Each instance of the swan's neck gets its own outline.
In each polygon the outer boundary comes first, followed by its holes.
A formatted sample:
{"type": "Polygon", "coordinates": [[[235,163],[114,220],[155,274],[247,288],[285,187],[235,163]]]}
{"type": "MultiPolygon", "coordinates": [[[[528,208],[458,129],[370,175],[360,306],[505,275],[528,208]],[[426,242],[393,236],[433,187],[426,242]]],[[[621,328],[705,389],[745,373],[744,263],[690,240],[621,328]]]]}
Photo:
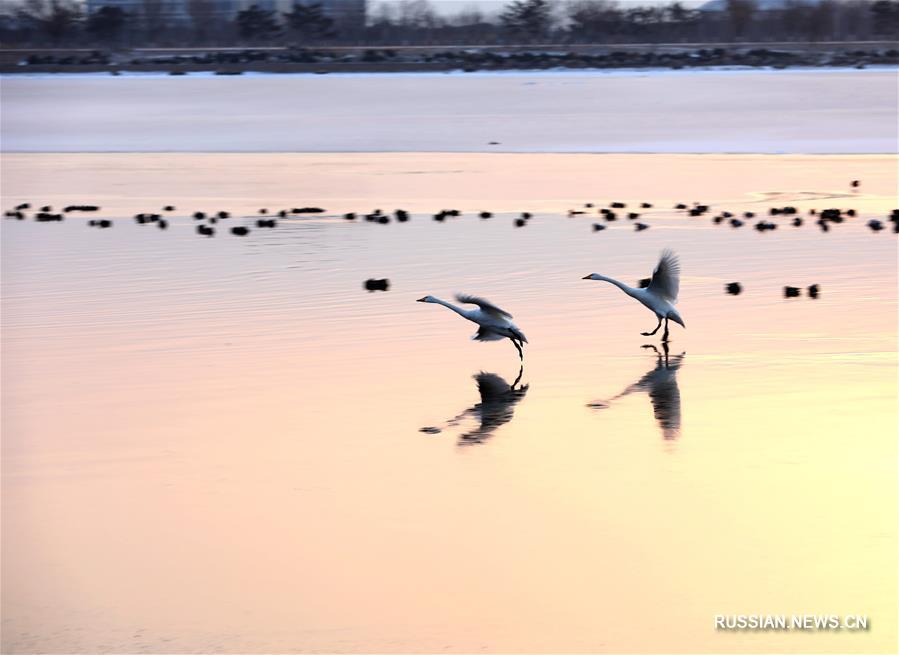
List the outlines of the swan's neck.
{"type": "Polygon", "coordinates": [[[435,297],[433,302],[444,306],[464,317],[467,317],[465,310],[447,301],[442,300],[435,297]]]}
{"type": "Polygon", "coordinates": [[[612,284],[620,289],[629,296],[636,297],[638,296],[640,290],[636,289],[625,284],[613,278],[601,275],[597,275],[598,279],[612,284]]]}

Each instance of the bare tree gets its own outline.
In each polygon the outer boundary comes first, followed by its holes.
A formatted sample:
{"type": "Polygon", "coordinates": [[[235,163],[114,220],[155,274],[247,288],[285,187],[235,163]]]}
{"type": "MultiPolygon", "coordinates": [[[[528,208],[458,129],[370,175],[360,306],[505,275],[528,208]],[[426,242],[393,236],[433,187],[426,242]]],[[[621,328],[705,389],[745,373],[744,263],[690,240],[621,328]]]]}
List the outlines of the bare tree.
{"type": "Polygon", "coordinates": [[[757,10],[757,6],[755,0],[727,0],[726,11],[732,32],[734,37],[739,38],[745,36],[757,10]]]}
{"type": "Polygon", "coordinates": [[[54,45],[58,45],[74,36],[80,28],[84,18],[81,5],[71,0],[27,0],[17,12],[17,14],[21,21],[32,26],[34,30],[49,39],[54,45]]]}
{"type": "Polygon", "coordinates": [[[306,5],[299,3],[295,3],[290,12],[283,13],[286,27],[290,34],[305,41],[335,37],[334,20],[324,14],[323,6],[319,3],[314,3],[306,5]]]}
{"type": "Polygon", "coordinates": [[[505,29],[515,36],[533,40],[544,38],[549,32],[552,26],[552,8],[547,0],[513,0],[504,10],[500,17],[505,29]]]}
{"type": "Polygon", "coordinates": [[[605,41],[621,32],[623,28],[623,15],[617,4],[611,0],[577,0],[567,6],[566,11],[569,22],[569,30],[575,39],[593,42],[600,42],[605,41]]]}

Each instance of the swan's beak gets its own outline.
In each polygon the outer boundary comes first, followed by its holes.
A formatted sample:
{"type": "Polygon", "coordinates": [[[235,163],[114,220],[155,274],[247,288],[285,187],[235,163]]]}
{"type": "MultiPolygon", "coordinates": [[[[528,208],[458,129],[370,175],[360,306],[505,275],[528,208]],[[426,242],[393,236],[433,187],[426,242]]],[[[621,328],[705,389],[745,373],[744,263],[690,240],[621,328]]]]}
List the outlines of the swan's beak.
{"type": "Polygon", "coordinates": [[[591,274],[581,278],[584,280],[588,280],[592,278],[592,274],[591,274]]]}
{"type": "Polygon", "coordinates": [[[424,298],[417,299],[416,302],[426,302],[426,297],[422,297],[424,298]]]}

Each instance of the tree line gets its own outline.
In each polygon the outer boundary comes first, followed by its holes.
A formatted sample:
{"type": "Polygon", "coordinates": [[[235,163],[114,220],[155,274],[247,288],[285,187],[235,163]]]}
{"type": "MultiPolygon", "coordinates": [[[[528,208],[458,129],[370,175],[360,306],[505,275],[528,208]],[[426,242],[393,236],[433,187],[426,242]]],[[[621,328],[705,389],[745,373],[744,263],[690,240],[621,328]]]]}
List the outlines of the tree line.
{"type": "Polygon", "coordinates": [[[498,15],[488,16],[473,8],[450,15],[439,14],[427,0],[410,0],[373,6],[364,24],[337,23],[318,2],[295,3],[289,11],[278,11],[256,4],[227,16],[214,0],[185,0],[186,15],[176,20],[164,12],[164,0],[136,0],[130,11],[118,6],[102,6],[89,14],[76,0],[30,0],[0,16],[0,43],[9,46],[33,46],[116,48],[147,46],[185,46],[469,45],[685,42],[798,41],[892,39],[899,37],[899,0],[786,0],[782,8],[761,10],[755,0],[726,0],[721,12],[686,8],[680,1],[664,5],[621,5],[613,0],[511,0],[498,15]]]}

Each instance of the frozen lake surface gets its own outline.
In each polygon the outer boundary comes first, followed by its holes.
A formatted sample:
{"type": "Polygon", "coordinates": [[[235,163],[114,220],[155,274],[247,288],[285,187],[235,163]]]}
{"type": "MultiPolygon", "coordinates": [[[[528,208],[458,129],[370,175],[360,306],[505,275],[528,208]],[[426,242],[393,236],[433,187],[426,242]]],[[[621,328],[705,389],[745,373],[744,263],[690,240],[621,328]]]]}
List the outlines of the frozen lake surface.
{"type": "Polygon", "coordinates": [[[897,149],[897,75],[895,70],[730,70],[722,71],[618,71],[414,74],[187,76],[8,76],[3,79],[2,147],[6,152],[396,152],[575,152],[892,153],[897,149]]]}

